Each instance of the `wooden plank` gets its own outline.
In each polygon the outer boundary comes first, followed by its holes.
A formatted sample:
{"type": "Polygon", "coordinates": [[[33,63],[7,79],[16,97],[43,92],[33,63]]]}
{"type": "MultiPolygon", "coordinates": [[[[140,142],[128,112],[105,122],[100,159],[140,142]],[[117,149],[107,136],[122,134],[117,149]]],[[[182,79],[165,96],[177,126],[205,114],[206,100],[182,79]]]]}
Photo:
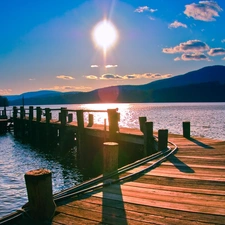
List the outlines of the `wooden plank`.
{"type": "MultiPolygon", "coordinates": [[[[117,200],[113,199],[106,199],[105,197],[104,201],[104,205],[107,206],[117,208],[121,208],[121,207],[127,211],[131,211],[140,212],[146,215],[151,216],[152,216],[151,221],[151,223],[154,222],[158,224],[166,224],[164,219],[169,218],[174,218],[179,219],[179,223],[175,223],[176,225],[179,224],[184,224],[185,221],[190,221],[195,223],[200,222],[212,224],[217,223],[221,223],[221,221],[224,221],[224,216],[213,215],[205,214],[201,214],[193,212],[181,211],[174,210],[170,209],[167,209],[149,206],[139,205],[127,202],[123,202],[123,205],[119,204],[117,200]],[[164,217],[163,218],[162,222],[156,219],[160,217],[164,217]]],[[[102,198],[94,196],[90,194],[85,194],[86,197],[82,199],[82,203],[86,202],[87,203],[91,204],[90,207],[95,204],[97,204],[99,209],[101,210],[102,200],[102,198]]],[[[77,204],[78,208],[80,204],[80,201],[78,200],[73,202],[73,204],[77,204]]],[[[171,223],[166,223],[168,224],[174,224],[170,222],[171,223]]]]}

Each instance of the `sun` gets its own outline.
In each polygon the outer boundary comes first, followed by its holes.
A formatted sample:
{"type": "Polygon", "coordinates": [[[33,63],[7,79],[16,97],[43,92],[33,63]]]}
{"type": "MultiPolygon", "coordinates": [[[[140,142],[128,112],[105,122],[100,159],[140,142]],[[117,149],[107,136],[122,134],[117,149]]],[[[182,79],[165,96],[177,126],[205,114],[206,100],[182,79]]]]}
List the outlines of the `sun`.
{"type": "Polygon", "coordinates": [[[93,35],[93,39],[96,45],[100,47],[105,51],[109,48],[115,44],[118,38],[118,35],[117,30],[111,22],[107,20],[102,20],[104,21],[101,21],[94,27],[92,35],[93,35]]]}

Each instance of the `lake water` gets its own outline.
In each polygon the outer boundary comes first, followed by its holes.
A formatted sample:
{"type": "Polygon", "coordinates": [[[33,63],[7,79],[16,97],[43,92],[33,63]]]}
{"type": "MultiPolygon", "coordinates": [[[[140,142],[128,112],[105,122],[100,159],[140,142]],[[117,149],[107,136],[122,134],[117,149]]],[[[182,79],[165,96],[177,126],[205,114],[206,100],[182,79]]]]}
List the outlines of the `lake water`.
{"type": "MultiPolygon", "coordinates": [[[[87,179],[77,167],[75,152],[75,148],[65,156],[61,157],[55,154],[43,152],[39,149],[35,149],[29,145],[24,144],[14,139],[12,134],[0,135],[0,212],[0,217],[8,214],[19,208],[28,201],[25,186],[24,175],[27,171],[39,168],[46,168],[52,171],[53,189],[54,193],[77,184],[87,179]]],[[[62,106],[71,109],[84,109],[105,110],[111,108],[118,108],[120,113],[120,126],[134,128],[139,128],[139,116],[146,116],[148,121],[153,121],[154,125],[154,130],[163,129],[168,129],[170,133],[182,134],[182,121],[191,121],[191,135],[196,136],[207,137],[215,139],[225,140],[225,103],[148,103],[144,104],[99,104],[67,105],[62,106]]],[[[94,123],[103,124],[107,114],[105,113],[94,113],[94,123]]],[[[61,108],[59,105],[41,106],[44,108],[61,108]]],[[[58,118],[58,114],[53,110],[53,117],[58,118]]],[[[85,113],[85,121],[88,117],[88,113],[85,113]]]]}

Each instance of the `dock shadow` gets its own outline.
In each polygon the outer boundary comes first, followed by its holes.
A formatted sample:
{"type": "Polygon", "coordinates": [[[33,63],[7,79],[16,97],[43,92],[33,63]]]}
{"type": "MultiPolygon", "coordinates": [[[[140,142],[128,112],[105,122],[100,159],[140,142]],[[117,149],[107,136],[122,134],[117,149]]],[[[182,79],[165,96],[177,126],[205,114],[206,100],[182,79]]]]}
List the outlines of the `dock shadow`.
{"type": "Polygon", "coordinates": [[[104,224],[113,224],[128,225],[128,223],[126,217],[126,211],[124,205],[122,192],[121,188],[121,184],[120,182],[116,182],[116,184],[112,184],[113,185],[112,189],[110,189],[111,183],[112,183],[116,180],[119,179],[119,175],[117,174],[112,178],[114,179],[106,179],[104,182],[105,188],[103,188],[102,205],[102,221],[100,221],[104,224]]]}
{"type": "Polygon", "coordinates": [[[172,155],[168,157],[168,159],[180,172],[187,173],[195,173],[195,171],[190,167],[179,159],[174,155],[172,155]]]}
{"type": "Polygon", "coordinates": [[[186,138],[191,141],[197,145],[206,149],[214,149],[212,146],[205,144],[204,143],[199,141],[194,138],[190,137],[191,138],[186,138]]]}

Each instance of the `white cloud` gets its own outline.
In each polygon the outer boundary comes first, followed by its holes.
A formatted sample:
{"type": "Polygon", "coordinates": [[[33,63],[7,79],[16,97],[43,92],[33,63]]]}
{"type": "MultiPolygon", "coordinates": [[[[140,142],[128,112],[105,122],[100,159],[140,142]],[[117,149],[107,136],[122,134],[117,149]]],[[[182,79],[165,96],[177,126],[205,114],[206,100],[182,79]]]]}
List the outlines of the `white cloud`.
{"type": "Polygon", "coordinates": [[[37,79],[34,78],[29,78],[29,81],[33,81],[37,79]]]}
{"type": "Polygon", "coordinates": [[[91,65],[91,68],[96,68],[100,66],[97,65],[91,65]]]}
{"type": "Polygon", "coordinates": [[[101,80],[110,79],[111,81],[111,79],[115,80],[116,78],[116,80],[120,79],[118,80],[123,79],[123,77],[115,74],[103,74],[100,78],[101,80]]]}
{"type": "Polygon", "coordinates": [[[182,59],[180,57],[176,57],[175,59],[174,57],[174,61],[180,61],[182,59]]]}
{"type": "Polygon", "coordinates": [[[44,88],[40,88],[40,90],[55,90],[63,92],[74,91],[89,91],[93,89],[91,87],[79,86],[52,86],[54,87],[44,88]]]}
{"type": "Polygon", "coordinates": [[[93,75],[89,75],[85,76],[85,78],[93,80],[97,80],[99,78],[97,76],[93,75]]]}
{"type": "Polygon", "coordinates": [[[225,39],[222,39],[221,42],[224,43],[225,43],[225,39]]]}
{"type": "Polygon", "coordinates": [[[178,20],[175,21],[168,26],[170,28],[175,28],[182,27],[187,28],[187,25],[177,21],[178,20]]]}
{"type": "Polygon", "coordinates": [[[153,13],[158,10],[156,9],[152,9],[147,6],[141,6],[137,8],[137,10],[136,8],[134,12],[141,13],[145,12],[146,11],[153,13]]]}
{"type": "Polygon", "coordinates": [[[210,49],[210,51],[208,53],[208,55],[213,56],[221,55],[225,55],[225,49],[223,48],[214,48],[210,49]]]}
{"type": "Polygon", "coordinates": [[[209,46],[205,43],[199,40],[189,40],[189,41],[182,43],[174,47],[168,48],[163,48],[163,52],[165,53],[172,54],[182,52],[197,52],[209,50],[209,46]]]}
{"type": "Polygon", "coordinates": [[[95,76],[91,75],[85,77],[88,79],[92,79],[109,80],[126,80],[143,79],[160,79],[167,78],[173,75],[169,74],[152,73],[134,74],[129,74],[122,76],[115,74],[107,73],[109,74],[104,74],[100,77],[95,76]]]}
{"type": "Polygon", "coordinates": [[[105,68],[114,68],[118,67],[118,65],[106,65],[105,68]]]}
{"type": "Polygon", "coordinates": [[[155,20],[155,18],[150,16],[148,18],[151,20],[155,20]]]}
{"type": "Polygon", "coordinates": [[[205,54],[201,53],[194,53],[190,54],[182,54],[181,59],[184,61],[190,61],[192,60],[199,61],[203,60],[210,61],[209,59],[205,54]]]}
{"type": "Polygon", "coordinates": [[[216,2],[212,1],[199,1],[199,3],[198,4],[194,3],[187,5],[184,7],[186,8],[184,12],[188,17],[191,17],[195,19],[195,20],[208,21],[215,21],[215,18],[213,17],[217,17],[219,16],[219,12],[223,10],[222,9],[216,2]]]}
{"type": "Polygon", "coordinates": [[[58,75],[60,76],[56,76],[56,78],[61,79],[67,80],[71,80],[76,79],[70,76],[62,75],[58,75]]]}
{"type": "Polygon", "coordinates": [[[225,60],[225,56],[224,58],[221,59],[224,60],[225,60]]]}
{"type": "Polygon", "coordinates": [[[0,95],[10,95],[12,91],[12,89],[0,89],[0,95]]]}

